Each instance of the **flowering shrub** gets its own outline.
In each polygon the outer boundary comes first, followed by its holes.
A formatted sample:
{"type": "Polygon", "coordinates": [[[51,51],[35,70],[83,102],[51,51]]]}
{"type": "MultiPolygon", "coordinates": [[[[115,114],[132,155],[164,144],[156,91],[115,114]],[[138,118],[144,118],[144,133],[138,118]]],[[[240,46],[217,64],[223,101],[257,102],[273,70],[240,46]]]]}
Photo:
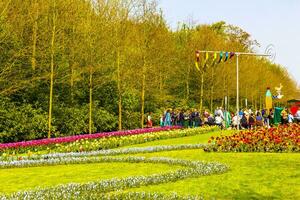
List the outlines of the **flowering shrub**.
{"type": "Polygon", "coordinates": [[[207,143],[213,144],[204,149],[207,151],[234,152],[300,152],[300,124],[292,124],[290,125],[285,125],[268,129],[264,128],[257,130],[252,130],[242,131],[238,133],[234,134],[230,136],[212,137],[207,143]]]}
{"type": "Polygon", "coordinates": [[[191,129],[177,130],[172,130],[180,127],[174,127],[172,128],[161,128],[141,129],[129,131],[96,134],[90,135],[85,135],[69,137],[61,138],[55,138],[47,140],[38,140],[21,143],[0,144],[0,154],[5,157],[10,156],[10,155],[15,156],[15,154],[22,153],[32,154],[32,152],[42,151],[53,152],[71,152],[75,151],[80,152],[114,148],[134,144],[138,144],[161,139],[175,138],[200,134],[218,129],[215,127],[208,127],[191,129]]]}

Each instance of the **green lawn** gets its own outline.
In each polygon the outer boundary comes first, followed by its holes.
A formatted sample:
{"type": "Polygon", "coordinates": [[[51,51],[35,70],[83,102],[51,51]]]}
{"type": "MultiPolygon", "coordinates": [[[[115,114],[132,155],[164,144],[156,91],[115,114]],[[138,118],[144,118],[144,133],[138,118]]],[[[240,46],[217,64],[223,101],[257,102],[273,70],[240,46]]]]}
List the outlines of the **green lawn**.
{"type": "Polygon", "coordinates": [[[221,175],[214,175],[203,177],[190,179],[179,181],[175,183],[171,183],[154,186],[143,187],[135,190],[144,191],[150,191],[169,192],[174,191],[180,194],[203,194],[206,198],[227,199],[300,199],[300,154],[250,153],[206,153],[201,150],[185,150],[181,151],[177,151],[154,153],[142,155],[147,157],[156,156],[162,156],[186,159],[196,160],[215,161],[226,164],[230,167],[230,171],[221,175]]]}
{"type": "Polygon", "coordinates": [[[110,179],[116,177],[125,177],[139,175],[149,175],[151,174],[169,171],[176,169],[180,169],[182,166],[171,166],[164,164],[140,163],[99,163],[95,164],[85,164],[65,165],[51,166],[24,168],[4,169],[0,169],[0,181],[1,185],[0,189],[0,193],[8,193],[15,192],[21,190],[25,190],[32,189],[39,186],[42,187],[54,186],[56,185],[70,183],[81,183],[103,179],[110,179]]]}
{"type": "MultiPolygon", "coordinates": [[[[177,182],[130,189],[127,191],[140,191],[161,192],[165,193],[176,192],[182,195],[197,195],[201,194],[208,199],[300,199],[300,154],[292,153],[207,153],[199,150],[188,150],[161,152],[141,154],[136,154],[133,156],[158,157],[170,157],[183,159],[196,160],[213,161],[227,164],[230,168],[229,172],[219,175],[212,175],[203,177],[186,179],[177,182]]],[[[72,182],[87,182],[92,180],[105,179],[116,177],[124,177],[134,175],[147,175],[155,173],[164,172],[168,170],[177,169],[172,166],[157,164],[102,163],[100,164],[85,164],[60,166],[40,167],[17,169],[10,169],[0,170],[0,177],[1,187],[0,192],[9,192],[41,186],[48,186],[72,182]]],[[[142,144],[130,146],[130,147],[164,145],[185,144],[206,143],[209,137],[221,135],[217,132],[181,138],[170,139],[150,142],[142,144]]],[[[233,132],[228,131],[221,134],[229,134],[233,132]]]]}

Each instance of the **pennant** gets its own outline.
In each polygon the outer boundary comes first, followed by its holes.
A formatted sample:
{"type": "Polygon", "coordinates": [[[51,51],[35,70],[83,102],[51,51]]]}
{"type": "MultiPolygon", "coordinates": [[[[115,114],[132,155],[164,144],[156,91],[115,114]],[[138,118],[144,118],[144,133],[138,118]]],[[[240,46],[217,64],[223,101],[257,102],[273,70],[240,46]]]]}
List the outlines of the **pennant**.
{"type": "Polygon", "coordinates": [[[223,57],[223,52],[221,50],[220,55],[220,57],[218,63],[220,63],[222,61],[223,57]]]}
{"type": "Polygon", "coordinates": [[[198,71],[200,71],[199,65],[200,59],[200,52],[198,51],[196,51],[196,58],[195,65],[198,71]]]}
{"type": "Polygon", "coordinates": [[[226,62],[228,60],[229,54],[227,51],[225,54],[225,58],[224,62],[226,62]]]}
{"type": "Polygon", "coordinates": [[[200,52],[198,51],[196,51],[196,62],[199,62],[200,60],[200,52]]]}
{"type": "Polygon", "coordinates": [[[214,66],[216,62],[217,58],[217,53],[215,51],[211,65],[212,66],[214,66]]]}
{"type": "Polygon", "coordinates": [[[229,60],[230,59],[233,57],[234,57],[235,53],[234,52],[230,52],[229,60]]]}
{"type": "Polygon", "coordinates": [[[197,61],[196,60],[195,65],[198,71],[200,71],[199,65],[197,61]]]}

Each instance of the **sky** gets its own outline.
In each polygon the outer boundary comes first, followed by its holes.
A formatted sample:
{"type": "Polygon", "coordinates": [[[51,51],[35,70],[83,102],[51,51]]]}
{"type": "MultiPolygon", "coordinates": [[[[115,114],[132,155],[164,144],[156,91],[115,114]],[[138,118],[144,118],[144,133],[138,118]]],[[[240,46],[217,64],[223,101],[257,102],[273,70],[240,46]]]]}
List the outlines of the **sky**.
{"type": "Polygon", "coordinates": [[[253,39],[257,40],[261,46],[258,50],[259,53],[263,53],[269,44],[274,44],[276,51],[276,57],[274,62],[286,67],[289,73],[297,82],[300,88],[300,0],[225,0],[159,0],[159,7],[162,9],[165,16],[170,27],[176,28],[179,22],[189,22],[191,21],[197,24],[210,24],[219,21],[224,21],[229,24],[235,25],[240,27],[251,35],[253,39]]]}

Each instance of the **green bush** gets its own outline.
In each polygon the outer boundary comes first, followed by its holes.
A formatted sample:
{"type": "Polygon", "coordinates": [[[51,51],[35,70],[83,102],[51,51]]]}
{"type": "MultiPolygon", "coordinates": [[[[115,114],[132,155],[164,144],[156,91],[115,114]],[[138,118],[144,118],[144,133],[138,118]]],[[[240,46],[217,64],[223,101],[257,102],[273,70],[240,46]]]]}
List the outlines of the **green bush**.
{"type": "MultiPolygon", "coordinates": [[[[73,135],[84,134],[89,132],[89,105],[87,104],[80,107],[79,106],[70,108],[62,106],[55,111],[56,121],[56,126],[57,126],[61,136],[66,136],[73,135]]],[[[92,130],[93,133],[98,132],[111,131],[116,129],[117,125],[117,117],[101,107],[98,106],[98,102],[95,102],[95,105],[93,106],[92,119],[93,119],[92,130]]]]}
{"type": "Polygon", "coordinates": [[[98,132],[102,132],[116,130],[117,125],[118,121],[117,122],[117,117],[115,116],[111,113],[102,108],[98,108],[96,107],[93,113],[93,122],[94,129],[98,132]]]}
{"type": "MultiPolygon", "coordinates": [[[[47,129],[48,131],[47,125],[48,119],[47,114],[40,109],[35,109],[29,104],[16,106],[14,103],[9,102],[9,100],[2,98],[0,102],[0,142],[13,142],[17,141],[30,140],[38,138],[43,138],[47,136],[47,129]]],[[[55,127],[53,127],[53,132],[55,132],[55,127]]]]}
{"type": "Polygon", "coordinates": [[[86,107],[74,107],[70,108],[66,107],[61,107],[56,110],[59,112],[55,112],[55,116],[57,119],[55,123],[59,131],[61,136],[64,135],[64,136],[71,135],[76,135],[81,134],[88,133],[88,108],[86,107]]]}

